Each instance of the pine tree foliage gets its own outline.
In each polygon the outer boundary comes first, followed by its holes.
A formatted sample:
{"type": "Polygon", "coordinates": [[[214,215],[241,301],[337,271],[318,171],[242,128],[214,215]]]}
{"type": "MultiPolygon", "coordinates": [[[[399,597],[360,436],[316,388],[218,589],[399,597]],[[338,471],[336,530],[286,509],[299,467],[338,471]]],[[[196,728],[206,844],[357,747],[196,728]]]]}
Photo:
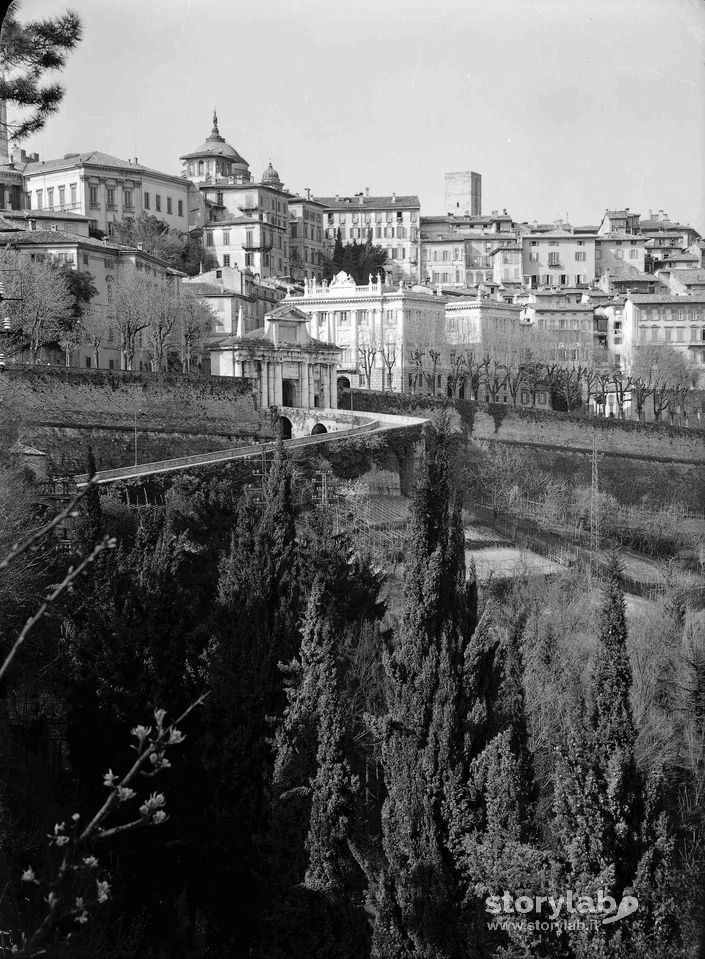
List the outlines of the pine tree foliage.
{"type": "Polygon", "coordinates": [[[0,79],[0,98],[20,111],[26,111],[22,119],[8,127],[8,132],[14,140],[19,141],[41,130],[50,116],[57,112],[64,95],[64,88],[58,83],[45,83],[45,74],[63,69],[68,55],[78,45],[82,35],[81,21],[75,12],[68,11],[56,18],[19,22],[20,3],[14,1],[6,12],[0,33],[0,60],[3,66],[3,75],[0,79]]]}
{"type": "Polygon", "coordinates": [[[384,659],[388,678],[387,713],[381,726],[381,757],[387,791],[382,816],[386,876],[381,886],[385,899],[379,910],[373,948],[375,957],[386,955],[392,941],[400,940],[408,954],[436,959],[462,955],[453,861],[446,846],[447,830],[444,814],[446,778],[453,766],[461,734],[458,726],[463,662],[468,629],[463,539],[457,509],[451,517],[448,473],[449,439],[447,424],[443,423],[428,443],[425,470],[416,490],[405,578],[404,603],[398,633],[384,659]]]}

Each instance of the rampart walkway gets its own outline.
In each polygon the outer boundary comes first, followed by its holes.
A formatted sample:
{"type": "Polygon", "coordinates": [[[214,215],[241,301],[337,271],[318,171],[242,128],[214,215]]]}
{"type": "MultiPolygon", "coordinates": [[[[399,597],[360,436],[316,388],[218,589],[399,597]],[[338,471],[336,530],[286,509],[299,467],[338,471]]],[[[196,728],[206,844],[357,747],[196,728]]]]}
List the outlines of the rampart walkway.
{"type": "MultiPolygon", "coordinates": [[[[151,475],[196,467],[238,459],[259,456],[276,448],[276,440],[263,443],[254,444],[178,458],[101,471],[96,472],[96,483],[101,484],[125,481],[151,475]]],[[[284,447],[288,449],[322,444],[364,434],[402,427],[412,427],[425,423],[424,419],[402,416],[381,415],[357,426],[283,441],[284,447]]],[[[78,474],[73,479],[79,488],[85,486],[88,480],[87,474],[78,474]]]]}

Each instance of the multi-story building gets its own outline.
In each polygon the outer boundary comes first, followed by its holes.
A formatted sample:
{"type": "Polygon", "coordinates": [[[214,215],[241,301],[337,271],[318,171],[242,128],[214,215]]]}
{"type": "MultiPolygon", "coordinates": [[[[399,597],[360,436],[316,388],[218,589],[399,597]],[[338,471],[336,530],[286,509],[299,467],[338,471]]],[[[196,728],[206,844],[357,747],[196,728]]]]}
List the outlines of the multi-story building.
{"type": "Polygon", "coordinates": [[[323,220],[325,209],[322,203],[310,197],[310,190],[306,190],[306,197],[292,196],[288,202],[289,220],[289,250],[290,274],[293,280],[315,279],[321,282],[323,262],[326,248],[323,233],[323,220]]]}
{"type": "Polygon", "coordinates": [[[639,234],[622,232],[603,232],[595,238],[595,278],[599,279],[604,272],[619,273],[625,265],[642,275],[645,271],[645,238],[639,234]]]}
{"type": "Polygon", "coordinates": [[[505,287],[512,286],[519,287],[523,284],[522,261],[522,247],[515,241],[508,243],[503,243],[495,247],[490,254],[492,265],[492,277],[494,282],[505,287]]]}
{"type": "Polygon", "coordinates": [[[243,334],[263,326],[265,315],[278,307],[281,300],[285,297],[287,290],[270,280],[257,278],[250,270],[241,270],[236,267],[220,267],[187,279],[183,282],[207,304],[214,314],[213,332],[234,332],[238,322],[241,322],[243,334]]]}
{"type": "Polygon", "coordinates": [[[640,220],[640,214],[630,212],[629,207],[622,210],[606,210],[601,222],[596,231],[598,235],[608,235],[614,233],[620,233],[635,234],[639,232],[640,220]]]}
{"type": "Polygon", "coordinates": [[[494,277],[494,267],[492,253],[500,243],[512,241],[516,234],[512,219],[505,209],[501,215],[496,210],[489,216],[446,215],[421,218],[421,278],[424,282],[449,288],[465,288],[492,281],[494,277]]]}
{"type": "Polygon", "coordinates": [[[652,295],[631,294],[626,296],[624,304],[622,352],[627,370],[633,360],[634,348],[644,344],[670,347],[685,355],[698,386],[705,386],[705,296],[701,294],[687,296],[657,293],[652,295]]]}
{"type": "Polygon", "coordinates": [[[122,218],[153,215],[167,223],[169,227],[184,233],[196,224],[196,216],[189,222],[192,205],[198,208],[197,191],[187,180],[143,166],[135,159],[126,161],[99,151],[85,153],[70,153],[59,159],[40,161],[33,159],[18,165],[22,172],[25,195],[25,208],[38,211],[61,212],[69,211],[88,217],[91,231],[110,235],[113,222],[122,218]]]}
{"type": "Polygon", "coordinates": [[[351,197],[315,197],[324,209],[323,220],[326,253],[331,256],[339,230],[342,243],[354,242],[363,243],[370,237],[373,243],[386,249],[387,253],[386,271],[388,282],[395,284],[399,282],[416,283],[419,279],[419,229],[420,203],[417,196],[370,196],[368,190],[351,197]]]}
{"type": "MultiPolygon", "coordinates": [[[[366,385],[365,354],[373,360],[370,373],[372,389],[391,389],[406,392],[421,385],[410,364],[409,356],[413,350],[424,354],[442,350],[446,344],[445,325],[445,311],[446,299],[423,287],[407,288],[400,283],[398,287],[383,284],[380,278],[358,286],[350,276],[341,271],[329,284],[305,281],[303,296],[289,295],[282,305],[289,303],[310,316],[309,331],[313,338],[336,344],[342,351],[340,369],[349,385],[366,385]]],[[[439,369],[437,389],[444,389],[443,376],[439,369]]]]}
{"type": "MultiPolygon", "coordinates": [[[[109,369],[121,369],[122,357],[118,335],[111,321],[114,315],[114,300],[116,284],[132,276],[139,275],[151,277],[155,281],[170,285],[177,294],[180,289],[180,281],[185,275],[161,259],[141,250],[115,244],[106,239],[100,240],[84,234],[67,233],[54,228],[45,229],[36,219],[30,219],[27,229],[18,228],[13,221],[5,221],[0,226],[0,244],[31,260],[42,259],[69,266],[78,271],[89,273],[97,292],[90,302],[87,338],[75,348],[71,358],[72,365],[90,369],[97,366],[109,369]],[[105,337],[99,352],[92,346],[90,336],[91,319],[105,322],[105,337]]],[[[149,359],[138,339],[138,349],[134,360],[135,368],[150,370],[149,359]]],[[[16,321],[21,325],[21,307],[16,321]]]]}
{"type": "Polygon", "coordinates": [[[640,220],[640,233],[644,238],[647,257],[646,266],[647,272],[651,272],[659,266],[666,257],[687,249],[699,239],[700,235],[693,227],[672,221],[664,211],[654,213],[650,210],[648,219],[640,220]]]}
{"type": "MultiPolygon", "coordinates": [[[[592,360],[594,348],[594,308],[591,304],[546,302],[546,298],[538,297],[534,302],[528,303],[521,308],[521,322],[535,331],[536,352],[537,356],[543,355],[560,363],[585,362],[592,360]]],[[[531,345],[531,336],[527,340],[531,345]]]]}
{"type": "Polygon", "coordinates": [[[520,334],[521,306],[517,304],[510,304],[493,300],[486,296],[480,295],[472,298],[464,297],[449,299],[446,304],[445,314],[446,320],[446,337],[449,344],[468,348],[479,349],[497,341],[499,335],[520,334]]]}
{"type": "Polygon", "coordinates": [[[529,232],[522,235],[522,268],[526,284],[533,289],[543,286],[585,286],[593,282],[595,275],[595,234],[577,234],[566,229],[554,229],[547,232],[529,232]]]}

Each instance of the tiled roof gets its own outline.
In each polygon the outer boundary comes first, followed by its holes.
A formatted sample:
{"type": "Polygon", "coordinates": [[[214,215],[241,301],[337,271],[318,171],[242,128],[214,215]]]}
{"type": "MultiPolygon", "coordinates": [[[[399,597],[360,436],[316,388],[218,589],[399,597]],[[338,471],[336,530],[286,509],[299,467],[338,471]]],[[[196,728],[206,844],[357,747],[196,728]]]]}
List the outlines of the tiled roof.
{"type": "Polygon", "coordinates": [[[601,234],[596,237],[597,241],[600,241],[608,239],[615,239],[625,241],[627,240],[631,242],[645,239],[638,234],[628,233],[622,231],[612,231],[612,232],[601,234]]]}
{"type": "Polygon", "coordinates": [[[173,274],[183,276],[187,275],[155,255],[132,247],[102,241],[91,237],[54,230],[16,230],[12,235],[3,238],[4,244],[14,247],[37,246],[47,245],[52,246],[75,246],[88,247],[98,251],[117,254],[134,254],[145,257],[160,264],[173,274]]]}
{"type": "Polygon", "coordinates": [[[16,228],[16,233],[6,241],[13,245],[74,245],[78,244],[108,251],[129,251],[134,252],[133,248],[124,247],[117,244],[107,243],[91,237],[55,230],[30,230],[16,228]]]}
{"type": "Polygon", "coordinates": [[[81,222],[89,222],[89,217],[69,211],[33,210],[11,211],[3,211],[3,216],[14,221],[22,222],[30,220],[75,220],[81,222]]]}
{"type": "Polygon", "coordinates": [[[365,208],[369,209],[393,207],[409,207],[420,208],[420,202],[418,196],[412,195],[398,195],[394,198],[390,196],[363,196],[348,197],[313,197],[317,202],[323,204],[327,209],[345,211],[353,211],[365,208]]]}
{"type": "Polygon", "coordinates": [[[652,294],[628,294],[626,298],[638,305],[654,305],[662,303],[675,303],[685,305],[692,303],[696,303],[700,304],[705,303],[705,294],[696,294],[678,295],[666,293],[656,293],[652,294]]]}
{"type": "Polygon", "coordinates": [[[671,271],[671,276],[677,279],[677,280],[685,285],[694,284],[700,285],[705,284],[705,269],[695,269],[693,270],[675,270],[671,271]]]}
{"type": "Polygon", "coordinates": [[[215,285],[204,282],[188,282],[186,288],[197,295],[206,296],[237,296],[234,291],[223,289],[215,285]]]}
{"type": "Polygon", "coordinates": [[[23,169],[24,175],[31,175],[73,168],[84,165],[117,168],[125,172],[154,174],[174,180],[185,181],[177,175],[167,173],[150,168],[138,163],[130,162],[100,151],[91,151],[83,153],[73,154],[52,160],[27,163],[23,169]]]}

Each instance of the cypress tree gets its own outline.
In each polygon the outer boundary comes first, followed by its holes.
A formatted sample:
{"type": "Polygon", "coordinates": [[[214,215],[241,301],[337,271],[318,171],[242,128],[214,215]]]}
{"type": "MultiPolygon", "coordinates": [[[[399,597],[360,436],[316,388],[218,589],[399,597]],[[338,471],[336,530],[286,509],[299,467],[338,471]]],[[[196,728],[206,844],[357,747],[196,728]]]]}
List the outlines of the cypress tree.
{"type": "Polygon", "coordinates": [[[342,238],[341,229],[338,228],[336,235],[332,260],[333,265],[339,270],[343,268],[343,264],[344,248],[342,238]]]}
{"type": "Polygon", "coordinates": [[[372,955],[380,959],[393,955],[441,959],[463,955],[454,866],[448,850],[444,807],[448,772],[452,767],[459,735],[458,720],[464,647],[467,639],[467,604],[463,542],[458,509],[450,516],[449,463],[449,438],[447,422],[443,421],[436,435],[429,438],[424,473],[418,485],[413,506],[402,615],[399,629],[384,657],[387,680],[387,713],[380,725],[381,759],[387,792],[382,813],[383,846],[386,864],[382,878],[372,955]]]}
{"type": "Polygon", "coordinates": [[[298,558],[291,490],[291,467],[280,444],[266,482],[261,513],[255,504],[241,504],[233,529],[231,547],[221,563],[217,601],[212,625],[213,633],[206,655],[205,676],[211,691],[204,713],[204,736],[210,828],[205,837],[216,871],[220,870],[220,880],[204,889],[220,940],[216,939],[219,949],[250,946],[264,892],[260,864],[261,850],[267,834],[272,758],[267,736],[267,718],[279,714],[283,707],[282,677],[277,663],[291,659],[298,644],[297,622],[299,614],[298,558]]]}

